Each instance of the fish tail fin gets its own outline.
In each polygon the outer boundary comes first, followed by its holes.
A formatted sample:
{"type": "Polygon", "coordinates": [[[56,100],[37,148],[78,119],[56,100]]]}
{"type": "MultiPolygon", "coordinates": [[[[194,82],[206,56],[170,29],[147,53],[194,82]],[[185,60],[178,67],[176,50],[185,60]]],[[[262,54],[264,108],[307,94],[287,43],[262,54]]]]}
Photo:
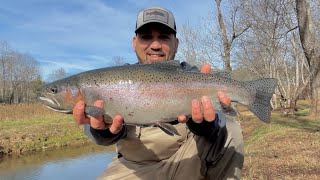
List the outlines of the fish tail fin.
{"type": "Polygon", "coordinates": [[[269,123],[270,121],[271,112],[272,108],[271,103],[270,101],[277,85],[277,79],[271,78],[267,78],[265,79],[261,79],[248,82],[247,82],[245,86],[255,91],[255,96],[254,101],[250,103],[247,107],[261,120],[264,122],[269,123]]]}

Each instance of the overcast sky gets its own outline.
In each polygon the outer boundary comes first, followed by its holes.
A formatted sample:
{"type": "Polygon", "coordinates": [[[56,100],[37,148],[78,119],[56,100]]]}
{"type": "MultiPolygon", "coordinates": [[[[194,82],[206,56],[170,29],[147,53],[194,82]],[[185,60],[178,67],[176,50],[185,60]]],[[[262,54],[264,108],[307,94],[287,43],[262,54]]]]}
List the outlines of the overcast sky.
{"type": "Polygon", "coordinates": [[[170,10],[175,15],[178,31],[180,26],[188,22],[193,26],[197,26],[199,21],[203,18],[208,16],[209,12],[212,11],[214,0],[203,0],[199,1],[189,0],[125,0],[121,1],[113,0],[29,0],[25,1],[15,0],[0,0],[0,40],[7,41],[12,48],[22,53],[29,53],[40,62],[41,72],[44,78],[55,69],[62,67],[66,70],[68,74],[72,74],[88,70],[112,65],[112,58],[116,56],[122,56],[129,63],[135,63],[137,60],[132,47],[132,38],[134,34],[135,21],[138,11],[146,7],[155,6],[161,6],[170,10]]]}

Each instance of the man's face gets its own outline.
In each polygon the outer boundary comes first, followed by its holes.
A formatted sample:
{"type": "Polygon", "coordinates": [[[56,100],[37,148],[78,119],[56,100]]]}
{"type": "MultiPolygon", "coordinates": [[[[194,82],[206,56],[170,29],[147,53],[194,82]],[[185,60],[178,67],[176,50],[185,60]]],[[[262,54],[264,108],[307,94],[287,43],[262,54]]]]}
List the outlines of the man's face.
{"type": "Polygon", "coordinates": [[[139,63],[144,64],[150,64],[155,62],[173,60],[177,51],[178,45],[178,40],[175,36],[173,32],[167,27],[158,23],[150,23],[140,28],[136,34],[133,39],[133,46],[139,61],[139,63]]]}

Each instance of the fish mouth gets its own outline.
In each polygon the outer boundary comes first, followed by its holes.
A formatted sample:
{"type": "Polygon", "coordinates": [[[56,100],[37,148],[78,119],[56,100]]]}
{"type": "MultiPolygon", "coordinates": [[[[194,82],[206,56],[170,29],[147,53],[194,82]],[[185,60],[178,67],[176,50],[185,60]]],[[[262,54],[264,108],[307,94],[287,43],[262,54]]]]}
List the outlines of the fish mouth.
{"type": "Polygon", "coordinates": [[[61,106],[59,102],[54,98],[49,98],[41,95],[41,96],[38,97],[38,101],[39,100],[46,105],[46,107],[54,111],[62,113],[71,114],[72,114],[73,110],[71,109],[65,109],[61,108],[61,106]]]}

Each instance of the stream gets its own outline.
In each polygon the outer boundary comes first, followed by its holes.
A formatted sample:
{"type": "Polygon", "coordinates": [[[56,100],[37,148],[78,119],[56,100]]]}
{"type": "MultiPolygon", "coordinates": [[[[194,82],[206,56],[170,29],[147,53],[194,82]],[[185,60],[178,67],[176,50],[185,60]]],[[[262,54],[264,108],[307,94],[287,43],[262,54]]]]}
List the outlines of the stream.
{"type": "Polygon", "coordinates": [[[96,179],[96,177],[100,175],[111,161],[116,154],[114,148],[115,147],[106,147],[95,145],[85,145],[80,147],[68,147],[26,154],[19,156],[6,157],[0,161],[0,180],[58,180],[70,179],[87,180],[96,179]]]}

